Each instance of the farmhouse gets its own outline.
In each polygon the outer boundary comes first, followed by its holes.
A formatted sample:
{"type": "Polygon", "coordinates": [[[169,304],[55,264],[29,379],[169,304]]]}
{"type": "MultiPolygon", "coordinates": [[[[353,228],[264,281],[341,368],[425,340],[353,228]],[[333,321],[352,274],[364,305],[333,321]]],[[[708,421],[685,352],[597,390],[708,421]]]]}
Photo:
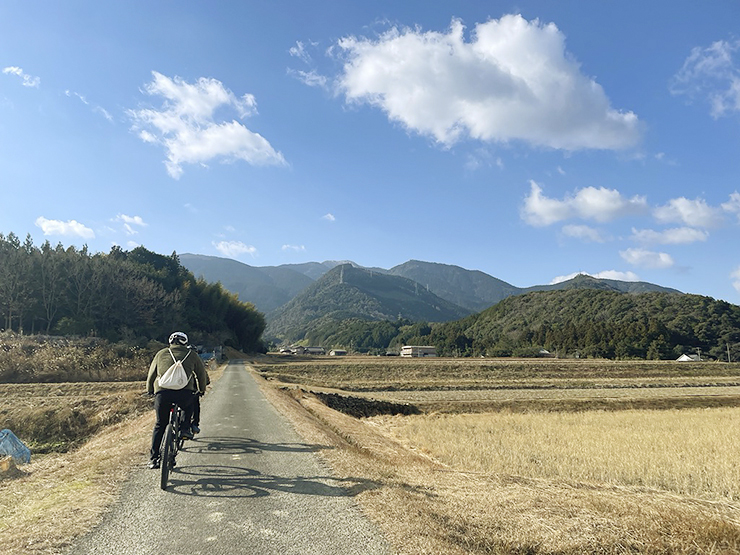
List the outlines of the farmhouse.
{"type": "Polygon", "coordinates": [[[342,349],[333,349],[329,352],[330,356],[343,356],[347,355],[347,351],[342,349]]]}
{"type": "Polygon", "coordinates": [[[436,347],[432,346],[403,346],[401,350],[401,357],[437,357],[436,347]]]}

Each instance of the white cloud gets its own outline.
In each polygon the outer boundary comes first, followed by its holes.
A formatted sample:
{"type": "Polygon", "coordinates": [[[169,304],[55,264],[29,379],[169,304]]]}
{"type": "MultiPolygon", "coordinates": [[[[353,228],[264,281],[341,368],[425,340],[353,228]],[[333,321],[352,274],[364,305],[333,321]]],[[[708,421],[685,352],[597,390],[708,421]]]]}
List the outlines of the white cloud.
{"type": "Polygon", "coordinates": [[[644,196],[635,196],[631,199],[626,199],[618,191],[604,188],[587,187],[579,190],[574,194],[561,200],[549,198],[543,195],[541,187],[532,180],[530,194],[526,197],[522,211],[522,218],[532,226],[546,226],[556,222],[572,218],[578,218],[600,222],[606,222],[618,218],[643,213],[647,208],[647,202],[644,196]]]}
{"type": "Polygon", "coordinates": [[[674,260],[669,254],[665,253],[655,252],[639,248],[629,248],[624,251],[620,251],[620,255],[625,261],[634,266],[658,269],[668,268],[674,266],[674,260]]]}
{"type": "Polygon", "coordinates": [[[579,239],[585,242],[590,242],[603,243],[605,240],[600,231],[589,226],[583,225],[567,225],[562,228],[563,235],[573,238],[579,239]]]}
{"type": "Polygon", "coordinates": [[[129,114],[133,120],[135,129],[143,141],[162,145],[167,153],[166,168],[171,177],[177,179],[183,174],[183,164],[203,164],[215,159],[227,161],[243,160],[254,165],[281,165],[286,163],[281,153],[275,151],[268,141],[258,134],[251,131],[237,121],[215,121],[215,111],[227,108],[234,110],[243,118],[256,113],[256,102],[254,97],[248,94],[238,97],[216,79],[200,78],[193,85],[178,77],[171,79],[157,72],[153,72],[153,81],[145,86],[144,92],[152,96],[161,96],[165,100],[160,109],[129,110],[129,114]]]}
{"type": "Polygon", "coordinates": [[[731,274],[730,276],[732,280],[732,284],[735,289],[739,292],[740,292],[740,266],[738,266],[731,274]]]}
{"type": "Polygon", "coordinates": [[[282,250],[285,251],[289,251],[302,252],[306,250],[305,246],[303,245],[292,245],[286,244],[282,246],[282,250]]]}
{"type": "Polygon", "coordinates": [[[217,251],[229,258],[236,258],[242,254],[250,254],[251,256],[255,256],[258,250],[253,246],[244,244],[243,242],[235,241],[222,241],[217,243],[215,241],[213,244],[217,251]]]}
{"type": "Polygon", "coordinates": [[[614,110],[600,85],[581,72],[579,65],[565,49],[565,37],[554,24],[543,24],[538,20],[528,21],[519,15],[507,15],[476,25],[467,42],[464,25],[454,18],[447,33],[407,28],[392,28],[375,40],[351,36],[339,40],[335,50],[343,54],[343,71],[336,81],[337,90],[350,103],[365,103],[382,109],[391,120],[447,146],[466,137],[484,141],[504,142],[519,140],[535,145],[567,150],[592,149],[622,149],[634,146],[639,140],[641,124],[634,113],[614,110]]]}
{"type": "Polygon", "coordinates": [[[145,227],[149,224],[146,224],[140,216],[129,216],[124,214],[120,214],[116,217],[115,221],[120,221],[128,224],[132,224],[145,227]]]}
{"type": "Polygon", "coordinates": [[[289,54],[300,59],[307,64],[311,62],[311,57],[306,50],[304,43],[300,41],[296,41],[296,45],[289,49],[289,54]]]}
{"type": "Polygon", "coordinates": [[[709,236],[709,232],[689,227],[681,227],[657,231],[649,229],[632,229],[632,239],[643,244],[688,244],[707,240],[709,236]]]}
{"type": "Polygon", "coordinates": [[[586,272],[577,272],[567,275],[554,277],[550,284],[552,285],[572,279],[579,275],[586,275],[594,278],[633,282],[639,281],[639,277],[634,272],[624,272],[613,270],[608,270],[600,272],[594,274],[586,272]]]}
{"type": "Polygon", "coordinates": [[[730,199],[725,203],[721,205],[722,209],[728,212],[737,216],[739,223],[740,221],[740,194],[736,191],[730,195],[730,199]]]}
{"type": "Polygon", "coordinates": [[[40,216],[35,220],[35,225],[42,229],[44,235],[76,236],[86,239],[91,239],[96,236],[93,230],[74,220],[65,222],[57,220],[50,220],[40,216]]]}
{"type": "Polygon", "coordinates": [[[125,232],[129,235],[134,235],[139,232],[132,227],[135,226],[146,227],[147,225],[140,216],[130,216],[123,214],[119,214],[114,221],[121,222],[124,224],[124,228],[125,232]]]}
{"type": "Polygon", "coordinates": [[[22,85],[27,87],[38,88],[40,85],[40,78],[32,76],[27,74],[19,67],[14,66],[10,66],[4,68],[2,72],[7,75],[16,75],[22,79],[22,85]]]}
{"type": "Polygon", "coordinates": [[[685,61],[680,71],[673,77],[670,87],[672,93],[678,95],[685,95],[691,99],[700,98],[705,100],[709,103],[711,116],[716,119],[731,113],[740,111],[740,67],[735,60],[735,55],[740,48],[740,40],[734,42],[718,41],[706,48],[698,47],[693,48],[689,56],[685,61]]]}
{"type": "Polygon", "coordinates": [[[712,227],[716,225],[721,216],[718,210],[710,206],[702,199],[698,199],[691,200],[683,197],[670,200],[666,205],[658,207],[654,210],[654,215],[657,220],[662,223],[682,223],[688,226],[703,227],[712,227]]]}
{"type": "Polygon", "coordinates": [[[326,76],[319,74],[316,70],[306,71],[289,69],[288,74],[295,77],[306,85],[314,87],[318,87],[324,89],[328,89],[328,80],[326,76]]]}
{"type": "Polygon", "coordinates": [[[334,215],[330,213],[326,213],[322,218],[323,219],[332,222],[334,222],[336,219],[334,215]]]}

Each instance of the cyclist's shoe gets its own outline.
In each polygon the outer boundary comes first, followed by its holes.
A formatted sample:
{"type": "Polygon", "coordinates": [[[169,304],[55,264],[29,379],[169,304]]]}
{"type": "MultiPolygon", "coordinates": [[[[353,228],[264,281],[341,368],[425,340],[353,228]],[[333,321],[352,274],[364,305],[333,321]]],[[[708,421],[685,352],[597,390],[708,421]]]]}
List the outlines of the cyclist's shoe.
{"type": "Polygon", "coordinates": [[[191,427],[191,430],[193,434],[197,434],[201,431],[199,427],[195,424],[194,423],[191,427]]]}
{"type": "Polygon", "coordinates": [[[157,457],[157,459],[151,459],[148,464],[147,467],[150,469],[159,469],[160,467],[160,461],[157,457]]]}
{"type": "Polygon", "coordinates": [[[182,430],[181,435],[184,439],[193,440],[194,436],[193,432],[189,429],[184,429],[186,430],[182,430]]]}

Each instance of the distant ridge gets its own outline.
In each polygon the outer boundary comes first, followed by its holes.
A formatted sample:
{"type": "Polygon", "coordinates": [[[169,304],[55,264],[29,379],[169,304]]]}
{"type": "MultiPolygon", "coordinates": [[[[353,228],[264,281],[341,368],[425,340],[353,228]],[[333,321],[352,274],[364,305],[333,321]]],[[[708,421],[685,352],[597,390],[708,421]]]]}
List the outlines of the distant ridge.
{"type": "Polygon", "coordinates": [[[181,254],[179,257],[181,264],[194,274],[196,278],[202,278],[209,282],[220,282],[225,289],[236,294],[242,302],[251,302],[260,311],[267,314],[288,302],[300,292],[310,285],[315,280],[302,273],[286,267],[253,267],[235,260],[210,256],[193,254],[181,254]]]}
{"type": "Polygon", "coordinates": [[[240,300],[253,303],[257,309],[265,313],[268,323],[277,318],[283,307],[328,273],[340,266],[371,271],[375,276],[386,275],[407,278],[417,283],[420,288],[450,303],[471,313],[480,312],[511,296],[520,295],[535,291],[546,291],[576,289],[592,289],[630,293],[660,292],[669,293],[682,293],[676,290],[645,282],[632,282],[595,278],[585,274],[580,274],[569,280],[554,284],[518,287],[480,271],[464,269],[458,266],[412,260],[387,270],[380,268],[365,268],[351,261],[329,261],[261,267],[255,267],[230,259],[194,254],[183,254],[178,257],[185,268],[209,282],[220,282],[228,290],[238,295],[240,300]]]}

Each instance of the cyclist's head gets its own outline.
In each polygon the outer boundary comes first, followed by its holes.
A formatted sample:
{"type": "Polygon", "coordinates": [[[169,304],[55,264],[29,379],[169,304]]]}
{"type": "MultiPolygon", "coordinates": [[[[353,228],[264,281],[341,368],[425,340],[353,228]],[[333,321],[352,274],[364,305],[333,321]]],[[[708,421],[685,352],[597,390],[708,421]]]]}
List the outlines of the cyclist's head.
{"type": "Polygon", "coordinates": [[[170,335],[169,340],[169,344],[173,344],[188,345],[188,338],[186,334],[182,332],[175,332],[170,335]]]}

